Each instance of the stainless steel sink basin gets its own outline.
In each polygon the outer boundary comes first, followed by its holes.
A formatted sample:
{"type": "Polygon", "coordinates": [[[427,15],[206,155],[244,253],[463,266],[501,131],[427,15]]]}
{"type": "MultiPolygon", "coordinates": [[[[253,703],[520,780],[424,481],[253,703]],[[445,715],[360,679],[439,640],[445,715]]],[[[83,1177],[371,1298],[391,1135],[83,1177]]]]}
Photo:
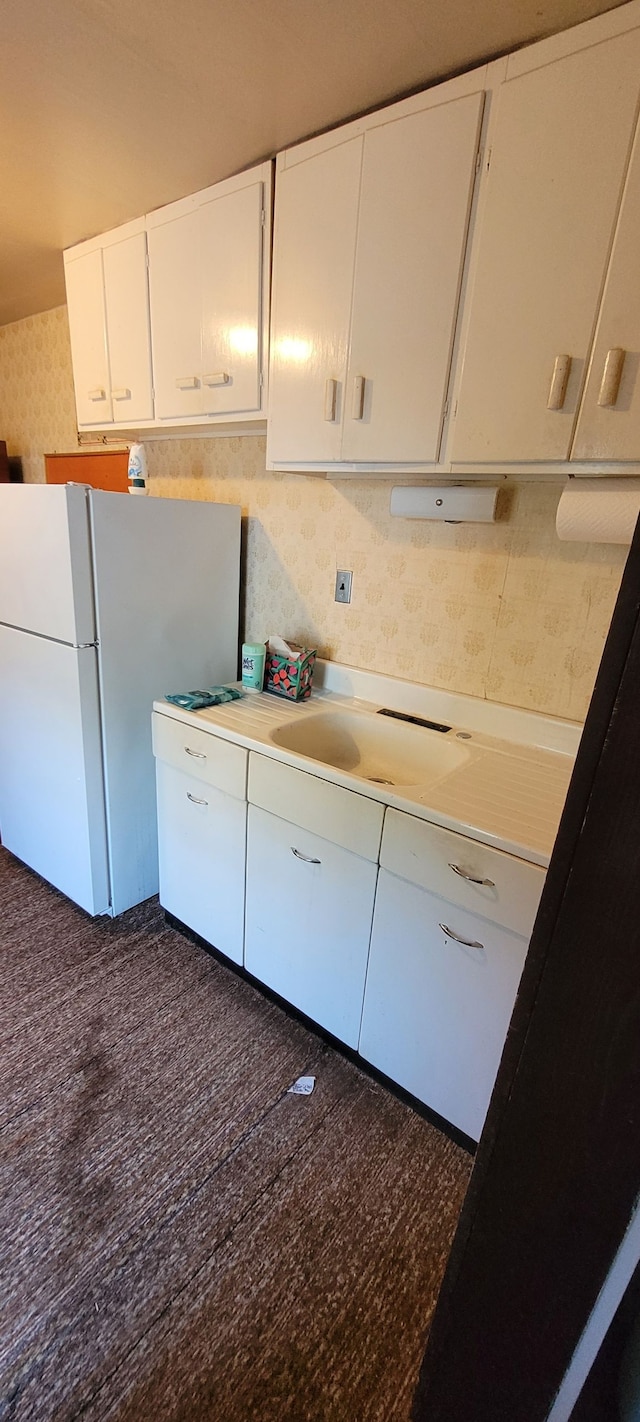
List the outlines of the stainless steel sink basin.
{"type": "Polygon", "coordinates": [[[381,718],[375,714],[352,711],[328,711],[291,721],[270,731],[270,739],[273,744],[314,760],[354,774],[372,783],[402,786],[428,784],[457,768],[470,758],[470,750],[441,732],[381,718]]]}

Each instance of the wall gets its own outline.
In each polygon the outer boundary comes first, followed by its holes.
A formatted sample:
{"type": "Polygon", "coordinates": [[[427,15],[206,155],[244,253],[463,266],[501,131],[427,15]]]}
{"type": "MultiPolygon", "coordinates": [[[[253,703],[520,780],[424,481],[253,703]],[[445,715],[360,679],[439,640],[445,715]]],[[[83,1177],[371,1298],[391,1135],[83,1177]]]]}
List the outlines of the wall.
{"type": "MultiPolygon", "coordinates": [[[[364,480],[337,482],[266,472],[264,439],[231,437],[147,442],[151,494],[240,503],[246,518],[245,575],[245,634],[258,641],[274,631],[311,644],[331,659],[578,720],[585,715],[627,551],[604,545],[560,544],[553,525],[560,486],[542,483],[518,484],[503,490],[500,521],[490,526],[445,526],[389,518],[389,484],[364,480]],[[354,570],[353,601],[347,608],[332,599],[337,567],[354,570]]],[[[65,307],[0,328],[0,437],[6,439],[10,454],[22,456],[25,481],[44,480],[43,453],[77,448],[68,329],[65,307]]]]}

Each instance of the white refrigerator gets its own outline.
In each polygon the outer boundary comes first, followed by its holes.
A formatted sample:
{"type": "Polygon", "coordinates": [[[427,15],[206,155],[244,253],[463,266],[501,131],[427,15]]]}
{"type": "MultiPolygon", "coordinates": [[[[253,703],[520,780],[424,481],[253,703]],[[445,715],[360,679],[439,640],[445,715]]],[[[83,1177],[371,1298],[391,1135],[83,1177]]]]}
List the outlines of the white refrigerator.
{"type": "Polygon", "coordinates": [[[110,493],[72,485],[0,485],[0,838],[5,847],[91,914],[116,915],[158,891],[155,779],[151,737],[151,703],[166,694],[234,680],[237,676],[240,539],[240,509],[234,506],[110,493]]]}

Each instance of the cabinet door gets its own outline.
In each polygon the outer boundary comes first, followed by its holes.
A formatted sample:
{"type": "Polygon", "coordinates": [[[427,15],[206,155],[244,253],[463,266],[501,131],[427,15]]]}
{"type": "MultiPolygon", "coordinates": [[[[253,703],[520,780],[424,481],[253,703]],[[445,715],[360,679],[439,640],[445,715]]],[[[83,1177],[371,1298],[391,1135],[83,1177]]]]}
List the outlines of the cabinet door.
{"type": "Polygon", "coordinates": [[[199,212],[195,209],[158,224],[151,223],[148,230],[150,305],[156,417],[166,419],[198,415],[202,410],[202,384],[201,317],[202,301],[201,230],[199,212]]]}
{"type": "Polygon", "coordinates": [[[202,328],[202,409],[207,414],[257,411],[260,407],[262,301],[261,296],[263,183],[258,182],[205,204],[200,212],[203,287],[202,328]]]}
{"type": "Polygon", "coordinates": [[[635,117],[640,67],[640,31],[635,31],[545,63],[539,47],[509,60],[508,79],[501,91],[473,286],[463,367],[450,453],[454,461],[567,460],[579,401],[635,117]],[[570,373],[563,397],[560,357],[570,356],[570,373]]]}
{"type": "Polygon", "coordinates": [[[377,866],[265,811],[250,804],[248,831],[245,961],[247,970],[347,1045],[357,1047],[374,898],[377,866]]]}
{"type": "Polygon", "coordinates": [[[484,95],[478,93],[387,123],[365,134],[349,364],[344,411],[342,455],[344,460],[425,462],[437,460],[448,379],[484,95]]]}
{"type": "Polygon", "coordinates": [[[484,919],[471,914],[380,869],[359,1047],[360,1055],[476,1141],[481,1134],[526,954],[526,941],[484,919]],[[466,938],[470,947],[456,940],[466,938]]]}
{"type": "Polygon", "coordinates": [[[640,453],[640,287],[638,280],[638,246],[640,234],[640,131],[637,131],[601,309],[586,389],[571,457],[580,460],[638,460],[640,453]]]}
{"type": "Polygon", "coordinates": [[[245,853],[247,803],[223,793],[207,783],[186,775],[161,761],[156,761],[157,786],[160,899],[162,906],[237,964],[243,962],[245,853]]]}
{"type": "Polygon", "coordinates": [[[103,248],[103,260],[112,412],[114,422],[152,420],[154,415],[149,322],[149,311],[145,233],[141,232],[103,248]]]}
{"type": "Polygon", "coordinates": [[[65,278],[78,425],[100,425],[112,421],[107,341],[102,251],[98,248],[73,258],[65,257],[65,278]]]}
{"type": "Polygon", "coordinates": [[[347,360],[363,138],[359,136],[290,166],[279,165],[277,173],[269,401],[268,456],[269,462],[336,461],[340,458],[342,417],[347,360]]]}

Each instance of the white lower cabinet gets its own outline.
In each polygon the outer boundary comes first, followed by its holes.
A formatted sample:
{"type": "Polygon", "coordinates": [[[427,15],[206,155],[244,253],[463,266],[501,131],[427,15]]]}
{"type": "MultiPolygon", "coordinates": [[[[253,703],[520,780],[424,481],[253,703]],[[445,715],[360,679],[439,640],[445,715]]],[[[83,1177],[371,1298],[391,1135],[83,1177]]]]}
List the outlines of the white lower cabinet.
{"type": "Polygon", "coordinates": [[[244,898],[247,805],[245,800],[221,790],[216,786],[157,758],[156,762],[158,818],[160,901],[163,907],[237,964],[243,964],[244,898]]]}
{"type": "Polygon", "coordinates": [[[252,974],[350,1047],[357,1047],[378,866],[304,829],[251,804],[249,808],[247,867],[245,967],[252,974]]]}
{"type": "Polygon", "coordinates": [[[480,1137],[526,955],[527,940],[380,868],[359,1047],[364,1058],[473,1139],[480,1137]]]}
{"type": "Polygon", "coordinates": [[[153,741],[157,767],[160,902],[168,911],[265,985],[475,1141],[481,1134],[546,873],[538,866],[274,759],[226,741],[204,728],[158,712],[153,715],[153,741]]]}

